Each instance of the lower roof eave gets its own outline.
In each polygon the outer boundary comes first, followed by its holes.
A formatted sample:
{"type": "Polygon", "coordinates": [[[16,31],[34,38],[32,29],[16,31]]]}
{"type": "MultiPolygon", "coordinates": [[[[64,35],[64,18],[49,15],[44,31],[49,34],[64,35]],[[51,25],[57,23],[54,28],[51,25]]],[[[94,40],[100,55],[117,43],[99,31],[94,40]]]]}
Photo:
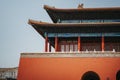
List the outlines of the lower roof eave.
{"type": "Polygon", "coordinates": [[[94,26],[98,27],[101,26],[106,26],[107,27],[111,26],[115,25],[113,26],[118,25],[120,25],[120,22],[106,22],[102,23],[102,22],[97,23],[99,22],[95,23],[50,23],[38,21],[33,20],[29,20],[28,23],[28,24],[33,25],[39,26],[40,28],[40,26],[43,27],[71,27],[72,26],[77,27],[81,27],[94,26]]]}

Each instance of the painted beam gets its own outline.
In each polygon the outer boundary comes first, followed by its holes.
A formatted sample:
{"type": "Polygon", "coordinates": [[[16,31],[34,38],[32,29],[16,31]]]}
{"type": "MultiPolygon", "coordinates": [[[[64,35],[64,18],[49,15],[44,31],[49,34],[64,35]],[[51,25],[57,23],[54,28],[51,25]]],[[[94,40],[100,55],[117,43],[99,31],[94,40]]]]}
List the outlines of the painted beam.
{"type": "Polygon", "coordinates": [[[76,37],[80,36],[83,37],[103,37],[101,36],[107,37],[111,37],[115,36],[116,37],[120,37],[120,33],[52,33],[48,33],[48,37],[55,37],[56,35],[57,34],[57,37],[76,37]]]}

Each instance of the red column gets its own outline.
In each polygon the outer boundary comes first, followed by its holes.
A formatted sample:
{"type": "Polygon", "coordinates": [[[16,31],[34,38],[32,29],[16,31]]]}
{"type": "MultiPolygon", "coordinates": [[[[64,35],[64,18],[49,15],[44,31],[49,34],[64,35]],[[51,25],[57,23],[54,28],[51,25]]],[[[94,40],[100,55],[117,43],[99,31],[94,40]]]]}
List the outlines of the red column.
{"type": "Polygon", "coordinates": [[[48,52],[48,36],[46,36],[45,39],[45,52],[48,52]]]}
{"type": "Polygon", "coordinates": [[[78,51],[81,51],[81,40],[79,36],[78,39],[78,51]]]}
{"type": "Polygon", "coordinates": [[[58,37],[55,37],[55,52],[59,51],[58,50],[58,37]]]}
{"type": "Polygon", "coordinates": [[[104,36],[102,36],[102,40],[101,44],[102,46],[101,47],[103,52],[104,50],[104,36]]]}

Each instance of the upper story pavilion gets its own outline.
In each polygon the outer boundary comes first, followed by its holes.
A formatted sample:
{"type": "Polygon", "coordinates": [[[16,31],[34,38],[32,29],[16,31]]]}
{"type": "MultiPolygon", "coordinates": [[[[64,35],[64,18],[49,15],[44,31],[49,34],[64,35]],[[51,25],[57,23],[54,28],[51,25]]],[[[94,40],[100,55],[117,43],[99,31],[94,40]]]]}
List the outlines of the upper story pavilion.
{"type": "Polygon", "coordinates": [[[109,51],[120,52],[120,7],[101,8],[86,8],[80,7],[73,9],[63,9],[52,7],[45,5],[44,8],[46,10],[53,22],[53,23],[42,22],[40,21],[29,20],[29,24],[33,26],[40,35],[44,38],[45,38],[45,52],[51,51],[51,46],[53,46],[54,47],[56,52],[60,52],[79,51],[109,51]],[[48,45],[49,42],[49,47],[48,45]]]}

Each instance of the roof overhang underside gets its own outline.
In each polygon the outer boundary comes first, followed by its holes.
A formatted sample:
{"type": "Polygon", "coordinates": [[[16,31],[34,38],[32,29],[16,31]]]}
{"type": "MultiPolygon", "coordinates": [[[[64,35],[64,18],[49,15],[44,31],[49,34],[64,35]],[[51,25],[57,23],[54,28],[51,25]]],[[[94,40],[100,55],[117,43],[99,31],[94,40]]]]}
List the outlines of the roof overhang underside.
{"type": "Polygon", "coordinates": [[[52,7],[46,6],[45,4],[44,8],[47,12],[53,21],[55,23],[60,20],[85,20],[85,19],[89,20],[93,19],[91,20],[96,19],[120,19],[120,7],[112,8],[83,8],[69,9],[60,9],[52,7]]]}
{"type": "Polygon", "coordinates": [[[120,31],[120,22],[106,23],[80,23],[72,24],[73,23],[69,24],[65,23],[67,24],[63,23],[65,24],[61,23],[55,23],[57,24],[51,23],[39,22],[37,21],[29,20],[29,24],[31,24],[38,32],[38,33],[44,37],[45,37],[45,34],[48,33],[119,33],[120,31]]]}

